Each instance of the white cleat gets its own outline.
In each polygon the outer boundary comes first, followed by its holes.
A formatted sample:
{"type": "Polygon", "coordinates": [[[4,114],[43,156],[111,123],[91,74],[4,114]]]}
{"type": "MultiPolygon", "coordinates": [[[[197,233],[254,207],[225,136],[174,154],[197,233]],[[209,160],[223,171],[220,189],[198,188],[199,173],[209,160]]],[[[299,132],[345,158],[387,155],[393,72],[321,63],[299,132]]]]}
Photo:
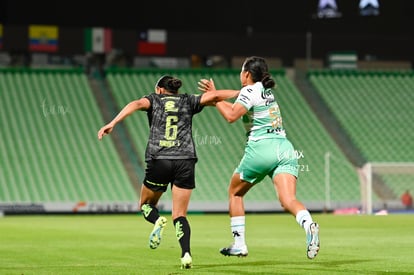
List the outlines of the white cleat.
{"type": "Polygon", "coordinates": [[[319,232],[319,225],[316,223],[311,223],[309,229],[307,232],[307,257],[310,259],[314,259],[317,255],[319,251],[320,247],[319,232]]]}
{"type": "Polygon", "coordinates": [[[222,248],[220,251],[221,254],[227,256],[233,256],[242,257],[246,257],[248,254],[247,246],[246,245],[239,247],[234,246],[234,244],[233,244],[228,247],[222,248]]]}
{"type": "Polygon", "coordinates": [[[190,269],[192,266],[192,258],[191,256],[187,251],[181,259],[181,269],[190,269]]]}

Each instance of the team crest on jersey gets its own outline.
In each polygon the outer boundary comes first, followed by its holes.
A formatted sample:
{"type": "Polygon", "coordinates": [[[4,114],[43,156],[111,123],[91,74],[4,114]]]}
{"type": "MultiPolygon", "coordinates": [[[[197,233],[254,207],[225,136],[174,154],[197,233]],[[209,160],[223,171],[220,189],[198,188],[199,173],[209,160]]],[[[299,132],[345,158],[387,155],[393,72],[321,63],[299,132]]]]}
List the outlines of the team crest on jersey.
{"type": "Polygon", "coordinates": [[[178,110],[177,106],[176,108],[176,103],[177,102],[169,100],[171,101],[166,101],[164,105],[165,111],[166,112],[177,112],[178,110]]]}

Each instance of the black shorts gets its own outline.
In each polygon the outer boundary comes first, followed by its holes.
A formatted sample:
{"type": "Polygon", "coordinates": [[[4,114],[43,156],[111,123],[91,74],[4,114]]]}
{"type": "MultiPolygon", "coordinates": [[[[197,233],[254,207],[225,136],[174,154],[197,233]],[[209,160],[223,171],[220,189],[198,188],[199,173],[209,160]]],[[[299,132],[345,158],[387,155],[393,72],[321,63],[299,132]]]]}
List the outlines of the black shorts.
{"type": "Polygon", "coordinates": [[[195,167],[196,159],[152,159],[154,160],[147,161],[147,165],[145,177],[144,181],[144,185],[153,191],[160,191],[165,192],[169,184],[174,185],[181,188],[188,189],[195,189],[195,167]]]}

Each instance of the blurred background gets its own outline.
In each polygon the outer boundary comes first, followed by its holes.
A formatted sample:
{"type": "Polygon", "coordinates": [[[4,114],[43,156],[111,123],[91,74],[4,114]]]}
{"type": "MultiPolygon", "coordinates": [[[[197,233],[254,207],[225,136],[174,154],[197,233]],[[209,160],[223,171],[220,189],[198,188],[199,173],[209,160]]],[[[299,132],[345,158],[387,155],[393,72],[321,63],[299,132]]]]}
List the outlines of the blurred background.
{"type": "MultiPolygon", "coordinates": [[[[225,1],[191,2],[179,1],[135,2],[120,0],[108,4],[85,1],[40,1],[0,0],[0,100],[2,135],[0,142],[0,211],[5,213],[82,212],[133,212],[137,210],[137,202],[144,169],[143,156],[147,135],[147,123],[145,115],[135,115],[118,127],[111,137],[98,142],[96,138],[97,130],[108,121],[128,102],[152,91],[154,83],[162,74],[171,73],[184,79],[184,92],[197,93],[196,84],[199,78],[214,77],[217,87],[238,89],[240,85],[238,75],[245,56],[258,55],[266,58],[278,84],[276,93],[281,105],[287,131],[297,150],[301,173],[298,183],[298,196],[313,211],[332,211],[369,214],[379,210],[400,211],[412,208],[402,202],[401,194],[414,190],[414,134],[412,118],[414,114],[414,76],[412,71],[414,42],[414,2],[407,0],[353,0],[225,1]]],[[[200,157],[197,174],[197,186],[190,207],[192,211],[227,212],[227,183],[242,154],[245,139],[241,122],[228,125],[212,107],[202,113],[194,122],[194,137],[200,157]]],[[[269,180],[246,198],[248,211],[282,211],[269,180]]],[[[167,192],[159,208],[169,212],[171,208],[167,192]]]]}
{"type": "MultiPolygon", "coordinates": [[[[139,67],[148,64],[143,56],[154,55],[165,57],[178,57],[183,59],[177,66],[196,67],[202,66],[213,67],[230,67],[238,64],[232,64],[232,57],[256,54],[264,56],[278,58],[275,66],[286,67],[303,66],[303,60],[308,60],[307,66],[316,67],[328,66],[330,53],[339,51],[354,52],[361,68],[373,67],[375,63],[386,61],[403,62],[399,65],[411,67],[413,46],[414,4],[408,0],[376,0],[372,1],[352,0],[344,0],[268,1],[212,1],[199,3],[200,7],[181,1],[139,2],[117,1],[110,4],[98,4],[87,1],[11,1],[1,0],[0,5],[0,22],[3,26],[1,37],[3,54],[8,53],[11,59],[2,61],[3,65],[30,65],[40,61],[77,65],[99,62],[88,58],[90,53],[111,55],[110,60],[98,60],[108,66],[118,66],[139,67]],[[86,29],[103,29],[112,37],[104,49],[92,48],[85,40],[86,29]],[[33,53],[35,49],[29,47],[30,39],[41,39],[42,35],[57,45],[49,50],[49,59],[45,60],[33,53]],[[36,29],[30,34],[30,25],[47,25],[54,28],[45,30],[36,29]],[[144,42],[164,44],[150,50],[139,44],[144,42]]],[[[96,55],[96,59],[104,58],[96,55]]],[[[384,67],[388,64],[379,63],[384,67]]]]}

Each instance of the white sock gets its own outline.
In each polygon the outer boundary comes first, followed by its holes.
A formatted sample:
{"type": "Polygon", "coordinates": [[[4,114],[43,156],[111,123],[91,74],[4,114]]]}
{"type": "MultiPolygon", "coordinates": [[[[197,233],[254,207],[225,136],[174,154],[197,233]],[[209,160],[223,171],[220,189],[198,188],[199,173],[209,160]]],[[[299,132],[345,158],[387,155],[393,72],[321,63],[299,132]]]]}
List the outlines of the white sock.
{"type": "Polygon", "coordinates": [[[308,210],[300,210],[296,215],[296,220],[301,227],[306,231],[307,231],[311,223],[313,223],[313,219],[312,219],[311,215],[308,210]]]}
{"type": "Polygon", "coordinates": [[[234,245],[238,247],[246,245],[245,244],[245,216],[237,216],[235,217],[231,217],[231,229],[234,239],[234,245]]]}

